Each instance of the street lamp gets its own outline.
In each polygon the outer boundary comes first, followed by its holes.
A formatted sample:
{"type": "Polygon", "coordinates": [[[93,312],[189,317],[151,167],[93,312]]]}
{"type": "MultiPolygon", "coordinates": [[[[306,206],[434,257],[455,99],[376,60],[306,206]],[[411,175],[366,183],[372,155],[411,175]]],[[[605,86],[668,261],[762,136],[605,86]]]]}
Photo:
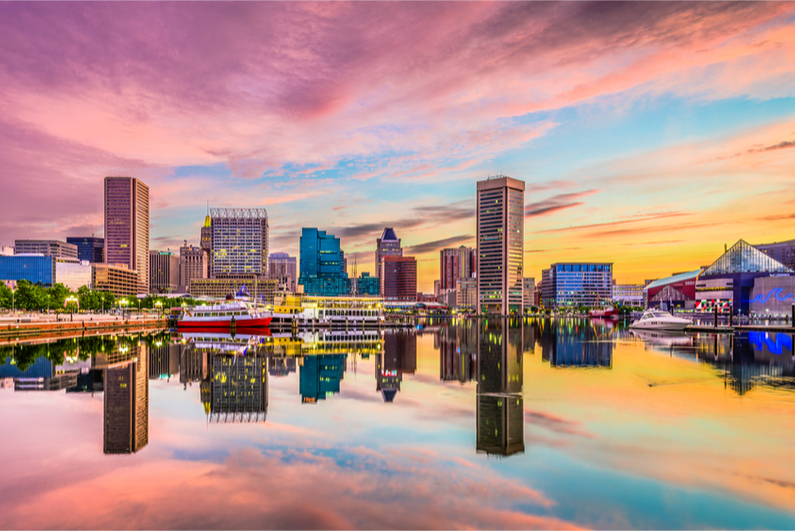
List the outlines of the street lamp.
{"type": "Polygon", "coordinates": [[[73,321],[73,305],[76,304],[79,310],[79,300],[74,296],[69,296],[71,297],[67,297],[64,301],[64,307],[69,306],[70,310],[70,321],[73,321]]]}
{"type": "Polygon", "coordinates": [[[120,311],[121,309],[122,313],[122,321],[124,318],[124,308],[122,308],[123,305],[126,309],[127,304],[128,306],[128,300],[125,298],[123,298],[119,300],[120,311]]]}
{"type": "Polygon", "coordinates": [[[161,317],[162,315],[162,309],[163,305],[162,301],[158,300],[154,303],[154,306],[160,309],[161,317]]]}

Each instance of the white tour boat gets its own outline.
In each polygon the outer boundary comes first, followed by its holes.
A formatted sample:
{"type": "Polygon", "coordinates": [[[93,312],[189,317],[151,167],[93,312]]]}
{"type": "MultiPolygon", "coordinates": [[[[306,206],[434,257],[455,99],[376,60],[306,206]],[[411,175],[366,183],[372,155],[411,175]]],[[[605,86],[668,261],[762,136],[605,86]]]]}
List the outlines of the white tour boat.
{"type": "Polygon", "coordinates": [[[692,323],[689,319],[676,317],[665,311],[656,310],[647,310],[641,317],[630,324],[630,328],[635,329],[662,330],[683,330],[692,323]]]}

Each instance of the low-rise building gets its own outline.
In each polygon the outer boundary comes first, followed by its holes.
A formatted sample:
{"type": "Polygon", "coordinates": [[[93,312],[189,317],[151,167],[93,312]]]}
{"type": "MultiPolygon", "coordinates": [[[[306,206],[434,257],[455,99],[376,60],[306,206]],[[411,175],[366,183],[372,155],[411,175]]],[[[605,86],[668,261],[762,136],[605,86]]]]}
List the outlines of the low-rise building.
{"type": "Polygon", "coordinates": [[[118,297],[137,295],[140,285],[138,272],[127,268],[121,264],[92,264],[92,285],[94,290],[112,293],[118,297]]]}
{"type": "Polygon", "coordinates": [[[693,309],[696,304],[696,284],[699,276],[703,270],[699,269],[690,272],[678,273],[668,277],[649,282],[643,289],[643,297],[647,308],[659,308],[665,310],[670,310],[674,308],[693,309]]]}
{"type": "Polygon", "coordinates": [[[273,305],[275,294],[278,290],[278,281],[273,279],[264,279],[254,274],[217,274],[215,278],[201,279],[192,279],[190,285],[190,294],[194,297],[209,297],[222,299],[229,295],[233,296],[245,288],[245,292],[258,301],[273,305]]]}
{"type": "Polygon", "coordinates": [[[17,281],[22,280],[26,280],[35,284],[39,283],[47,287],[52,286],[55,282],[56,273],[55,270],[55,258],[52,256],[46,256],[39,254],[30,254],[22,255],[18,254],[13,256],[0,256],[0,280],[17,281]]]}
{"type": "Polygon", "coordinates": [[[15,240],[15,254],[19,255],[26,254],[38,254],[60,258],[67,258],[78,259],[78,249],[76,245],[57,240],[15,240]]]}
{"type": "Polygon", "coordinates": [[[92,287],[92,264],[87,261],[83,261],[72,259],[56,259],[55,268],[55,282],[63,284],[72,291],[77,291],[80,287],[87,286],[90,290],[92,287]]]}
{"type": "Polygon", "coordinates": [[[636,307],[642,307],[644,302],[644,284],[614,284],[612,290],[612,302],[621,304],[625,306],[636,307]]]}
{"type": "Polygon", "coordinates": [[[612,277],[613,263],[554,263],[549,268],[543,271],[543,302],[546,307],[562,308],[578,306],[594,307],[609,303],[611,299],[613,281],[612,277]]]}

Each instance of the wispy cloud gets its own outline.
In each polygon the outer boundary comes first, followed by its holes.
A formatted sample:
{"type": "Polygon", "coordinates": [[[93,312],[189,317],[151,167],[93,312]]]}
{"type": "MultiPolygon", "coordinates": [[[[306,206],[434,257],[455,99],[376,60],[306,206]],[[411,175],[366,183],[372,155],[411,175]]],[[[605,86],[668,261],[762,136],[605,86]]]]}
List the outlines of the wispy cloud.
{"type": "Polygon", "coordinates": [[[549,214],[557,211],[582,205],[585,203],[577,200],[581,198],[599,192],[593,189],[588,191],[559,194],[545,200],[525,205],[525,218],[534,217],[549,214]]]}
{"type": "Polygon", "coordinates": [[[474,236],[470,235],[460,235],[439,240],[427,242],[420,244],[408,247],[404,249],[404,254],[421,254],[438,251],[445,248],[456,247],[464,243],[474,240],[474,236]]]}

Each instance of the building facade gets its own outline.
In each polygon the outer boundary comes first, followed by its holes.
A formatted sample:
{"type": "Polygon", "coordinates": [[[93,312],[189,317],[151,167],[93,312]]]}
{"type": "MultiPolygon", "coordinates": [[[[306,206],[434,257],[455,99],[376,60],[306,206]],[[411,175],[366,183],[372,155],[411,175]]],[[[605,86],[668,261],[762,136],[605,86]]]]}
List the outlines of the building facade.
{"type": "Polygon", "coordinates": [[[179,285],[189,287],[192,279],[203,279],[208,278],[208,254],[203,248],[190,245],[185,245],[180,248],[180,266],[179,285]]]}
{"type": "Polygon", "coordinates": [[[350,291],[350,284],[348,276],[343,267],[343,258],[339,239],[334,236],[316,228],[303,228],[300,240],[300,269],[299,284],[303,285],[304,294],[326,296],[336,296],[347,295],[350,291]]]}
{"type": "Polygon", "coordinates": [[[35,284],[40,283],[45,286],[52,286],[55,282],[56,275],[55,266],[55,258],[51,256],[31,255],[15,255],[13,256],[0,256],[0,280],[13,281],[26,280],[35,284]]]}
{"type": "Polygon", "coordinates": [[[78,249],[76,245],[58,240],[15,240],[14,251],[16,255],[29,254],[40,254],[46,256],[51,256],[57,258],[63,258],[78,259],[78,249]]]}
{"type": "Polygon", "coordinates": [[[750,309],[751,292],[757,279],[772,276],[790,276],[794,271],[743,240],[740,240],[701,273],[696,284],[696,310],[711,313],[716,309],[725,313],[730,312],[748,314],[750,309]]]}
{"type": "Polygon", "coordinates": [[[350,280],[356,283],[355,290],[351,292],[358,296],[378,296],[380,293],[380,287],[378,277],[370,276],[368,272],[364,272],[357,278],[350,280]]]}
{"type": "Polygon", "coordinates": [[[253,274],[264,277],[268,276],[269,240],[269,230],[267,213],[265,209],[257,208],[248,209],[244,208],[212,208],[210,212],[212,232],[212,276],[220,275],[253,274]]]}
{"type": "Polygon", "coordinates": [[[375,252],[376,270],[375,275],[378,280],[381,276],[381,265],[382,259],[386,256],[403,256],[403,251],[401,245],[401,240],[397,237],[393,228],[388,227],[384,229],[381,238],[377,238],[376,254],[375,252]]]}
{"type": "Polygon", "coordinates": [[[92,289],[98,291],[109,292],[118,297],[134,295],[139,294],[140,282],[139,276],[136,271],[130,270],[124,267],[119,267],[108,264],[92,264],[92,289]]]}
{"type": "Polygon", "coordinates": [[[150,251],[150,257],[149,264],[150,276],[149,280],[150,292],[155,293],[172,293],[177,291],[178,286],[180,286],[180,258],[170,251],[150,251]]]}
{"type": "Polygon", "coordinates": [[[295,293],[297,280],[297,261],[295,257],[291,257],[286,253],[270,253],[269,277],[279,282],[280,289],[295,293]]]}
{"type": "Polygon", "coordinates": [[[417,263],[415,257],[395,256],[385,256],[382,260],[381,276],[380,283],[380,294],[386,301],[415,301],[417,297],[417,263]]]}
{"type": "Polygon", "coordinates": [[[104,263],[104,238],[93,237],[67,237],[66,242],[77,246],[77,258],[82,261],[86,261],[92,263],[104,263]]]}
{"type": "Polygon", "coordinates": [[[532,306],[537,306],[537,302],[535,300],[535,291],[536,293],[535,278],[533,277],[527,277],[523,279],[523,302],[525,309],[526,309],[532,306]]]}
{"type": "Polygon", "coordinates": [[[557,308],[569,308],[578,306],[595,307],[601,306],[611,302],[613,280],[612,273],[613,263],[556,263],[551,265],[549,269],[544,270],[543,283],[543,301],[545,306],[557,308]]]}
{"type": "Polygon", "coordinates": [[[123,265],[138,275],[137,293],[147,293],[149,276],[149,187],[136,178],[109,176],[104,181],[105,264],[123,265]]]}
{"type": "Polygon", "coordinates": [[[273,304],[275,294],[278,289],[278,281],[270,279],[265,279],[253,274],[243,274],[233,275],[219,274],[212,278],[204,279],[192,279],[188,289],[192,297],[209,297],[222,299],[229,295],[235,296],[240,290],[247,291],[252,298],[263,304],[273,304]]]}
{"type": "Polygon", "coordinates": [[[207,276],[202,278],[208,278],[212,277],[213,273],[212,259],[213,255],[212,246],[213,233],[212,224],[212,219],[208,213],[201,229],[200,240],[200,248],[205,251],[207,258],[207,276]]]}
{"type": "Polygon", "coordinates": [[[614,284],[612,290],[612,301],[615,303],[619,303],[625,306],[636,307],[643,307],[644,303],[644,284],[614,284]]]}
{"type": "Polygon", "coordinates": [[[60,259],[56,259],[55,264],[55,282],[64,285],[72,291],[77,291],[80,287],[85,286],[92,290],[92,274],[93,268],[92,264],[86,261],[60,259]]]}
{"type": "Polygon", "coordinates": [[[505,315],[523,312],[522,280],[523,276],[524,233],[524,198],[525,182],[505,176],[498,176],[477,183],[477,250],[478,314],[484,313],[505,315]]]}
{"type": "Polygon", "coordinates": [[[703,270],[699,269],[690,272],[678,273],[668,277],[648,282],[643,289],[643,305],[648,308],[660,308],[664,310],[670,310],[674,308],[694,309],[696,305],[696,285],[699,276],[703,270]]]}
{"type": "Polygon", "coordinates": [[[795,270],[795,240],[789,240],[787,241],[753,246],[759,250],[790,269],[795,270]]]}
{"type": "Polygon", "coordinates": [[[455,295],[455,306],[460,309],[475,310],[477,305],[477,280],[474,278],[459,278],[456,284],[455,295]]]}
{"type": "Polygon", "coordinates": [[[474,277],[476,270],[476,261],[477,253],[475,249],[462,246],[458,248],[441,249],[440,254],[440,290],[455,289],[458,279],[463,278],[470,278],[474,277]]]}

